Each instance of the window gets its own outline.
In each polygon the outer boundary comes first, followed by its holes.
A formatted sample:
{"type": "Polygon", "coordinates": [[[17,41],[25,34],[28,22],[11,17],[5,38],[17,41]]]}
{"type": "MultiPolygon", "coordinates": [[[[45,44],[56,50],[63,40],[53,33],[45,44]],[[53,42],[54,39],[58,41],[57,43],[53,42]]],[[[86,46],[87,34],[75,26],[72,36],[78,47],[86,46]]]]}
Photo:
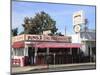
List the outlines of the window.
{"type": "Polygon", "coordinates": [[[13,51],[12,55],[13,53],[13,56],[24,56],[24,48],[14,48],[13,51]]]}

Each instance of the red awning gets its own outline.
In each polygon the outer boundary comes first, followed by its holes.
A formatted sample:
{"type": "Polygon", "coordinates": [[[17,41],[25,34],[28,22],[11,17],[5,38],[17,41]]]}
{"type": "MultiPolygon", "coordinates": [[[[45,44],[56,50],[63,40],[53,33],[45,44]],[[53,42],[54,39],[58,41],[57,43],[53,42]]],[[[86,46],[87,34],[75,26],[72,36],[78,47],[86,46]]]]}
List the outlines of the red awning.
{"type": "MultiPolygon", "coordinates": [[[[31,43],[31,46],[35,47],[35,46],[39,48],[80,48],[81,46],[81,44],[73,43],[60,43],[48,42],[42,42],[40,43],[36,43],[36,45],[32,45],[31,43]]],[[[28,45],[29,45],[29,44],[28,43],[28,45]]]]}
{"type": "MultiPolygon", "coordinates": [[[[35,44],[28,44],[26,45],[30,45],[34,47],[43,48],[80,48],[81,46],[81,44],[73,43],[62,43],[48,42],[36,42],[36,46],[35,44]]],[[[25,43],[23,42],[15,42],[14,44],[13,42],[12,48],[20,48],[24,47],[25,43]]]]}
{"type": "Polygon", "coordinates": [[[14,42],[12,46],[12,48],[23,48],[24,46],[24,42],[14,42]]]}

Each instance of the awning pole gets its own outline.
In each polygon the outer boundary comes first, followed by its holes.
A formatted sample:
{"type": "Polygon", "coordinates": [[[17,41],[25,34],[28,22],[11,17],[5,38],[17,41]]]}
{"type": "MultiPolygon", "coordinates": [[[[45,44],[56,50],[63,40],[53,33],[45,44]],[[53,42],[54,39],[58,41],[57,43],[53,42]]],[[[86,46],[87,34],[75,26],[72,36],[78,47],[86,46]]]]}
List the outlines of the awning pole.
{"type": "Polygon", "coordinates": [[[36,43],[35,46],[35,51],[34,60],[34,64],[36,64],[37,52],[38,48],[36,47],[36,43]]]}
{"type": "Polygon", "coordinates": [[[24,56],[28,56],[28,47],[25,43],[24,52],[24,56]]]}
{"type": "Polygon", "coordinates": [[[72,48],[70,48],[71,56],[72,64],[73,62],[73,57],[72,48]]]}
{"type": "Polygon", "coordinates": [[[47,48],[47,55],[49,55],[49,48],[47,48]]]}
{"type": "Polygon", "coordinates": [[[92,47],[90,43],[90,63],[91,61],[92,51],[92,47]]]}
{"type": "MultiPolygon", "coordinates": [[[[46,58],[50,57],[49,56],[49,48],[47,48],[46,54],[46,58]]],[[[48,69],[49,67],[49,63],[47,62],[51,59],[47,59],[46,62],[47,65],[48,63],[48,69]]]]}
{"type": "Polygon", "coordinates": [[[54,56],[54,68],[55,66],[55,53],[53,54],[54,56]]]}
{"type": "Polygon", "coordinates": [[[78,50],[79,62],[80,64],[80,48],[78,48],[78,50]]]}

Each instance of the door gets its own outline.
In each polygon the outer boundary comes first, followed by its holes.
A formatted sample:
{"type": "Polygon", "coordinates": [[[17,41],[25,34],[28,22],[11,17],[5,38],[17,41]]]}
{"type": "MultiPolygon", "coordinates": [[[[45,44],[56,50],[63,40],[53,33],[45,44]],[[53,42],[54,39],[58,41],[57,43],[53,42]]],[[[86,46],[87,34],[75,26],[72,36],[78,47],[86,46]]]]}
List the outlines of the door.
{"type": "Polygon", "coordinates": [[[34,64],[34,55],[35,51],[34,53],[34,48],[30,47],[29,46],[28,50],[29,62],[30,65],[34,64]]]}

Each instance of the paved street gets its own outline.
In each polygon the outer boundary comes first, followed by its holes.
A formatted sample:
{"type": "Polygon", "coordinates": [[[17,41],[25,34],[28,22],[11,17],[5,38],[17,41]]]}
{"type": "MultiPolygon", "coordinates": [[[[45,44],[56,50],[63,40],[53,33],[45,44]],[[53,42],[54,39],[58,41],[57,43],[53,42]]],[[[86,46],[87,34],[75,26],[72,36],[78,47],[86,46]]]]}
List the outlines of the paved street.
{"type": "Polygon", "coordinates": [[[52,65],[49,65],[49,67],[47,66],[39,66],[34,68],[34,66],[32,69],[32,66],[29,70],[28,67],[26,71],[24,71],[25,69],[24,67],[23,71],[18,71],[20,72],[16,71],[15,72],[12,68],[12,75],[21,74],[27,73],[25,74],[31,73],[35,73],[48,72],[60,71],[64,71],[77,70],[91,69],[95,69],[96,68],[95,63],[85,63],[83,64],[70,64],[64,65],[66,64],[62,65],[54,65],[56,66],[52,65]]]}

